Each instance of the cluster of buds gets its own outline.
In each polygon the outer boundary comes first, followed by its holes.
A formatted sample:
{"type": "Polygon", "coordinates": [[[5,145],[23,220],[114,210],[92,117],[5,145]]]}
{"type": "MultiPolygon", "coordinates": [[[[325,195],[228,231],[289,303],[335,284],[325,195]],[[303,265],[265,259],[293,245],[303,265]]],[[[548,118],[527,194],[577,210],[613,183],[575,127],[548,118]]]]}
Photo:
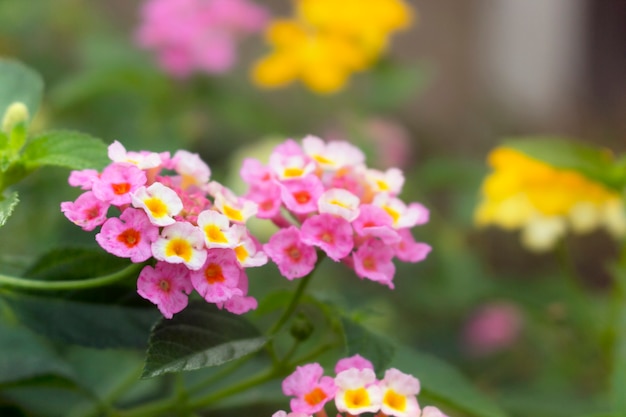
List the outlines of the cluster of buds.
{"type": "Polygon", "coordinates": [[[379,417],[389,416],[402,417],[446,417],[438,408],[431,406],[421,409],[416,397],[420,390],[420,381],[413,376],[392,368],[386,370],[383,379],[378,381],[371,362],[357,354],[351,357],[339,360],[335,367],[335,377],[324,376],[324,371],[320,364],[313,363],[300,366],[282,382],[283,394],[293,397],[290,402],[291,412],[279,411],[273,414],[273,417],[309,417],[313,415],[320,417],[327,417],[326,404],[333,401],[337,412],[350,416],[356,416],[366,413],[371,413],[379,417]]]}
{"type": "Polygon", "coordinates": [[[69,185],[86,190],[75,201],[61,203],[61,209],[67,218],[87,231],[100,227],[96,240],[103,249],[117,256],[127,258],[136,263],[145,262],[154,257],[154,265],[146,265],[139,274],[137,285],[138,294],[156,304],[165,317],[170,318],[187,306],[188,296],[194,289],[207,301],[236,314],[242,314],[257,307],[257,300],[247,295],[249,282],[244,268],[264,265],[268,259],[245,225],[246,221],[257,213],[257,204],[238,197],[221,184],[210,180],[211,170],[196,154],[181,150],[175,153],[129,152],[117,141],[108,147],[108,154],[112,162],[100,172],[90,169],[74,171],[70,174],[69,185]]]}
{"type": "Polygon", "coordinates": [[[410,228],[426,223],[429,217],[429,211],[419,203],[407,204],[398,198],[404,183],[403,173],[397,167],[382,171],[366,167],[364,152],[347,142],[341,141],[326,142],[315,136],[306,136],[301,145],[290,139],[275,148],[270,156],[268,166],[253,158],[245,159],[240,174],[249,187],[246,198],[258,204],[257,218],[271,219],[280,228],[263,247],[264,252],[276,263],[282,275],[291,280],[305,276],[313,270],[317,261],[317,247],[331,259],[345,263],[361,278],[366,278],[394,288],[393,279],[395,273],[394,258],[407,262],[418,262],[424,259],[431,250],[429,245],[414,241],[410,228]]]}

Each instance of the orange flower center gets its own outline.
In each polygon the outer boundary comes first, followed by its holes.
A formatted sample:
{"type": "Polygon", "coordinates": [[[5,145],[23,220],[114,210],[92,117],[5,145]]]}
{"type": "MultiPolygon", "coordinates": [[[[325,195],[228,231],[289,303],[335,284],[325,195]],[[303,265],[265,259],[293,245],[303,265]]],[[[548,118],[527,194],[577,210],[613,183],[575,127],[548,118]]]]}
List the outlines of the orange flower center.
{"type": "Polygon", "coordinates": [[[316,387],[311,391],[304,396],[305,401],[310,405],[316,405],[318,404],[327,398],[326,394],[323,390],[318,387],[316,387]]]}
{"type": "Polygon", "coordinates": [[[297,245],[292,245],[285,249],[285,253],[294,261],[298,261],[302,258],[302,254],[300,250],[295,246],[297,245]]]}
{"type": "Polygon", "coordinates": [[[307,191],[300,191],[293,193],[293,196],[296,201],[300,204],[304,204],[308,203],[311,199],[311,194],[307,191]]]}
{"type": "Polygon", "coordinates": [[[121,183],[111,184],[113,191],[116,195],[121,195],[125,194],[130,190],[131,186],[129,183],[125,182],[126,183],[121,183]]]}
{"type": "Polygon", "coordinates": [[[210,284],[221,283],[225,281],[225,276],[224,278],[222,267],[218,264],[212,263],[205,269],[204,273],[206,281],[210,284]]]}
{"type": "Polygon", "coordinates": [[[139,243],[141,239],[141,235],[140,235],[139,231],[135,230],[136,229],[129,228],[117,236],[117,240],[125,245],[129,248],[135,247],[139,243]]]}

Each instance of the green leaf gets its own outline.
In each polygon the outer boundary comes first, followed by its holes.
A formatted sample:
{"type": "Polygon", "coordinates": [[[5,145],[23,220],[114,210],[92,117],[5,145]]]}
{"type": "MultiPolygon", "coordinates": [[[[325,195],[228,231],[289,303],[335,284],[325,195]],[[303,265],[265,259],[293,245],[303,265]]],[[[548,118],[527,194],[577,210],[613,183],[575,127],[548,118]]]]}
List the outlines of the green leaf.
{"type": "Polygon", "coordinates": [[[19,202],[18,193],[14,191],[15,192],[6,193],[1,197],[0,202],[0,226],[4,225],[18,203],[19,202]]]}
{"type": "Polygon", "coordinates": [[[431,77],[429,69],[423,63],[415,63],[407,65],[399,65],[389,62],[382,62],[369,73],[371,84],[366,91],[365,103],[372,111],[379,112],[393,110],[418,94],[425,86],[431,77]]]}
{"type": "Polygon", "coordinates": [[[358,354],[371,361],[376,371],[380,373],[384,372],[394,355],[395,347],[391,342],[378,335],[371,332],[349,318],[342,316],[341,321],[344,332],[345,340],[348,352],[348,356],[352,356],[358,354]]]}
{"type": "Polygon", "coordinates": [[[0,386],[13,385],[25,382],[41,382],[45,379],[51,378],[59,382],[71,381],[74,377],[71,368],[56,355],[54,351],[40,341],[35,335],[25,328],[10,325],[0,322],[0,368],[0,386]]]}
{"type": "Polygon", "coordinates": [[[543,161],[557,168],[573,170],[578,172],[592,180],[598,181],[613,189],[620,190],[626,185],[626,172],[617,165],[611,152],[606,149],[564,138],[535,136],[537,137],[512,138],[504,140],[503,145],[519,151],[530,157],[543,161]]]}
{"type": "Polygon", "coordinates": [[[96,348],[145,348],[151,327],[160,315],[156,308],[140,308],[126,307],[114,304],[110,305],[95,304],[73,301],[63,298],[54,298],[34,296],[16,293],[3,296],[17,318],[25,325],[34,331],[56,341],[96,348]]]}
{"type": "Polygon", "coordinates": [[[0,59],[0,119],[10,105],[15,102],[21,102],[25,104],[29,111],[31,119],[35,114],[40,103],[43,92],[44,83],[40,75],[17,61],[5,59],[0,59]]]}
{"type": "Polygon", "coordinates": [[[165,319],[160,320],[154,328],[150,337],[146,361],[142,377],[154,377],[165,373],[195,370],[206,367],[217,366],[261,349],[267,341],[252,324],[242,317],[225,311],[203,301],[196,301],[191,303],[182,311],[169,320],[165,319]]]}
{"type": "Polygon", "coordinates": [[[50,131],[35,137],[25,146],[22,156],[22,161],[25,167],[30,170],[46,165],[62,167],[79,170],[84,169],[100,169],[110,163],[107,154],[107,145],[100,140],[83,133],[68,131],[50,131]]]}
{"type": "MultiPolygon", "coordinates": [[[[418,352],[406,347],[399,347],[392,362],[392,366],[406,373],[411,374],[420,380],[422,389],[420,395],[474,417],[506,417],[506,413],[486,396],[479,391],[454,368],[437,358],[428,354],[418,352]]],[[[422,399],[422,406],[426,405],[422,399]]]]}
{"type": "Polygon", "coordinates": [[[626,316],[626,292],[623,287],[626,282],[626,269],[622,266],[618,268],[613,268],[617,275],[618,282],[621,286],[616,306],[617,312],[616,322],[613,330],[615,335],[615,340],[613,350],[613,354],[610,395],[612,409],[616,415],[626,415],[626,316]]]}

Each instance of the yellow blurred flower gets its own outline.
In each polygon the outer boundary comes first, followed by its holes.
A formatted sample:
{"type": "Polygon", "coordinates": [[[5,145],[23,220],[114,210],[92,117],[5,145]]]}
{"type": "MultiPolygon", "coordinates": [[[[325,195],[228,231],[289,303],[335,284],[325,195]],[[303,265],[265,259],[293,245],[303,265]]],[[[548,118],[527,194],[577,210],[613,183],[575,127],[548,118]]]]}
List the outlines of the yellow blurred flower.
{"type": "Polygon", "coordinates": [[[352,73],[365,69],[371,65],[385,49],[390,35],[395,31],[408,27],[412,20],[412,13],[408,6],[400,0],[296,0],[296,18],[275,20],[266,30],[266,40],[273,48],[273,52],[257,61],[252,71],[253,81],[259,86],[269,88],[282,87],[300,79],[311,91],[323,94],[334,93],[344,86],[352,73]]]}
{"type": "Polygon", "coordinates": [[[493,168],[493,172],[485,178],[481,188],[482,199],[475,212],[475,221],[478,226],[495,225],[511,231],[520,229],[522,233],[522,242],[529,250],[542,251],[551,249],[560,237],[569,229],[576,233],[585,233],[604,226],[613,236],[620,237],[626,233],[626,220],[623,202],[620,194],[606,187],[602,184],[589,179],[576,171],[559,169],[510,148],[500,147],[492,151],[488,158],[489,165],[493,168]]]}

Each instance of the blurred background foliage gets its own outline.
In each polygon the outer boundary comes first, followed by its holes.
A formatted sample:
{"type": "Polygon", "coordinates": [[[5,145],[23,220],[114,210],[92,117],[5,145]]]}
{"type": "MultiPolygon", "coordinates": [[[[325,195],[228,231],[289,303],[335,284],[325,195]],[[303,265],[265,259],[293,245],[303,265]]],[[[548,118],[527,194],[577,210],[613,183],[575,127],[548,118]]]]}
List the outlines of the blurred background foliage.
{"type": "MultiPolygon", "coordinates": [[[[550,134],[573,137],[622,152],[626,149],[626,80],[624,46],[626,9],[621,2],[571,1],[520,1],[410,2],[417,13],[416,25],[394,37],[389,53],[368,71],[357,74],[339,94],[317,95],[296,84],[280,90],[259,90],[249,80],[249,67],[267,50],[259,36],[242,42],[239,63],[228,74],[174,79],[159,70],[152,55],[132,43],[141,2],[134,0],[0,0],[0,56],[18,59],[43,75],[46,85],[44,101],[31,130],[58,128],[79,130],[109,142],[119,140],[130,150],[174,151],[181,148],[200,153],[210,166],[216,179],[239,188],[237,166],[243,156],[265,154],[273,143],[311,133],[329,139],[347,139],[366,149],[369,164],[379,168],[400,165],[407,177],[403,200],[421,202],[431,209],[432,220],[415,235],[435,248],[425,263],[398,265],[395,292],[371,282],[360,282],[343,266],[327,264],[312,284],[312,292],[352,309],[369,327],[453,364],[513,416],[557,417],[606,412],[612,312],[608,298],[612,283],[607,268],[617,257],[618,246],[603,232],[568,237],[560,249],[541,255],[525,251],[515,233],[474,228],[473,217],[481,181],[486,173],[485,156],[504,136],[550,134]],[[500,329],[490,341],[489,331],[470,330],[480,319],[488,329],[500,329]]],[[[1,272],[19,273],[38,255],[62,245],[95,245],[92,237],[68,222],[59,211],[59,202],[75,199],[76,192],[66,185],[67,171],[53,168],[40,171],[19,186],[22,203],[0,234],[1,272]]],[[[40,341],[33,345],[33,355],[61,354],[70,372],[105,397],[125,388],[140,372],[142,353],[99,351],[40,341]]],[[[45,402],[28,403],[33,390],[17,385],[0,394],[0,415],[65,415],[68,402],[74,404],[75,415],[82,415],[80,396],[55,388],[45,392],[45,402]],[[10,404],[22,404],[29,412],[22,414],[10,404]]],[[[279,287],[291,288],[273,266],[250,272],[251,292],[260,298],[279,287]]],[[[148,379],[135,386],[126,396],[129,404],[144,396],[159,396],[161,381],[148,379]]],[[[273,0],[262,3],[276,15],[289,13],[289,1],[273,0]]],[[[25,330],[15,337],[38,338],[25,330]]]]}

